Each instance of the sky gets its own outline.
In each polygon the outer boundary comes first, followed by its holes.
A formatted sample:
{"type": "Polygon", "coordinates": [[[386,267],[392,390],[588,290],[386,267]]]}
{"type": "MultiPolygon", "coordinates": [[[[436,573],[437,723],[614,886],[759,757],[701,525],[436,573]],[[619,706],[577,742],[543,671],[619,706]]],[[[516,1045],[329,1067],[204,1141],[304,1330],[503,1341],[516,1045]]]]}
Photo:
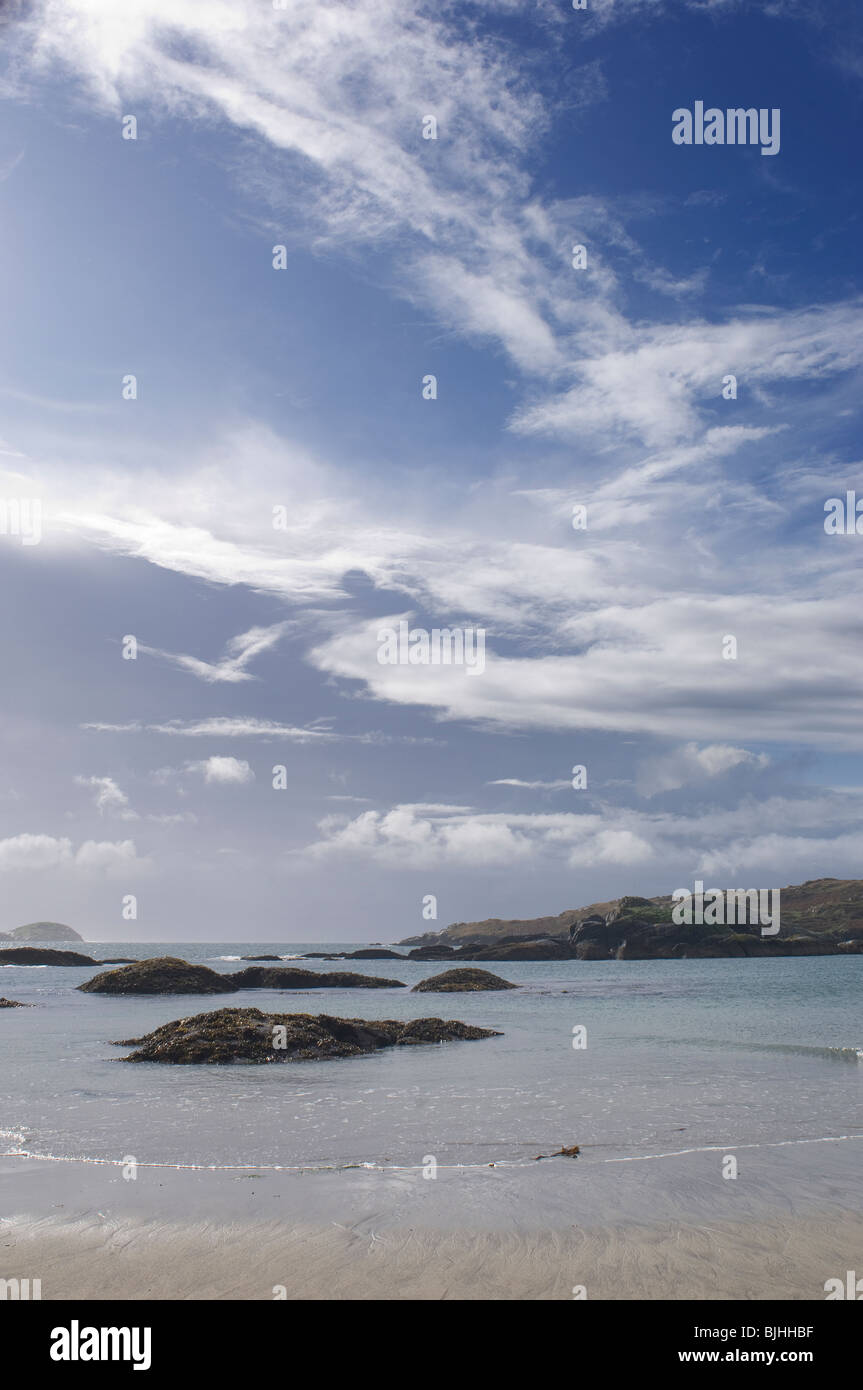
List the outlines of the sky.
{"type": "Polygon", "coordinates": [[[824,876],[857,877],[863,864],[863,533],[832,533],[833,500],[859,489],[863,514],[860,147],[863,110],[863,15],[851,0],[554,0],[209,0],[7,0],[0,10],[0,585],[0,932],[36,919],[62,920],[91,940],[390,941],[460,921],[547,915],[626,893],[661,894],[702,881],[764,889],[824,876]],[[482,666],[382,663],[382,631],[481,631],[482,666]],[[675,143],[675,111],[770,112],[780,145],[675,143]]]}

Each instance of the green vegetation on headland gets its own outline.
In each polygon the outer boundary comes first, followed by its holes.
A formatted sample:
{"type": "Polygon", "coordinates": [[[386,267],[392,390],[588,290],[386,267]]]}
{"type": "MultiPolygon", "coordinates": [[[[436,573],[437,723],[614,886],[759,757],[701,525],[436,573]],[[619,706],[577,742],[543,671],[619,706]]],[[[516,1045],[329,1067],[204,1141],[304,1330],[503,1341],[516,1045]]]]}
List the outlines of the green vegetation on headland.
{"type": "Polygon", "coordinates": [[[523,920],[489,919],[485,921],[452,924],[440,932],[407,938],[396,944],[415,948],[408,953],[415,959],[506,961],[511,960],[586,960],[863,954],[863,880],[818,879],[780,889],[781,909],[780,931],[765,935],[757,922],[679,923],[671,916],[675,905],[670,895],[650,899],[632,896],[562,912],[557,916],[523,920]]]}

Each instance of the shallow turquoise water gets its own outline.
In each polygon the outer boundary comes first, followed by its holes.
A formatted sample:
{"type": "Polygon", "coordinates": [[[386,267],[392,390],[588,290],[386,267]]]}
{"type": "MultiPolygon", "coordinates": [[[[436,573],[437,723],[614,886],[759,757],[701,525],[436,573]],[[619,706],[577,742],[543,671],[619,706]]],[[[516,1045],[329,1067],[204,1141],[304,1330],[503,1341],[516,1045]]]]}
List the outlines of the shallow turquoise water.
{"type": "MultiPolygon", "coordinates": [[[[420,1165],[428,1153],[445,1163],[519,1162],[576,1142],[585,1162],[717,1145],[730,1147],[863,1133],[863,1023],[863,956],[800,959],[491,964],[489,968],[524,987],[518,991],[469,995],[412,995],[409,990],[278,992],[256,990],[223,997],[110,998],[76,991],[94,969],[0,967],[0,993],[40,1007],[0,1013],[0,1153],[25,1149],[32,1153],[171,1164],[308,1166],[349,1164],[420,1165]],[[454,1017],[500,1030],[504,1036],[481,1042],[392,1050],[357,1059],[266,1067],[124,1066],[108,1040],[139,1035],[172,1018],[241,1004],[278,1012],[320,1012],[363,1017],[454,1017]],[[587,1048],[571,1046],[575,1026],[587,1027],[587,1048]]],[[[146,943],[84,947],[90,954],[141,957],[165,952],[227,971],[242,967],[225,957],[265,953],[294,955],[315,945],[146,943]]],[[[413,983],[446,967],[435,962],[310,962],[308,969],[352,969],[413,983]]]]}

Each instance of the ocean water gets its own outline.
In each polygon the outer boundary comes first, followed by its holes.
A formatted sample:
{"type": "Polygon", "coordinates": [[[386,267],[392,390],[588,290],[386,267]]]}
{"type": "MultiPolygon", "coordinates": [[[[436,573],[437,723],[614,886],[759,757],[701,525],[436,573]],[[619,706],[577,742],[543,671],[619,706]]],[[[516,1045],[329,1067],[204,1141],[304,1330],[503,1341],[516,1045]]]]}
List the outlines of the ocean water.
{"type": "MultiPolygon", "coordinates": [[[[130,1154],[141,1164],[288,1171],[365,1167],[419,1168],[430,1153],[442,1164],[473,1166],[523,1164],[562,1146],[580,1145],[583,1164],[691,1151],[792,1144],[863,1135],[863,956],[748,960],[490,963],[489,968],[523,987],[517,991],[455,995],[412,994],[408,987],[446,967],[432,961],[301,962],[309,969],[349,969],[403,981],[408,988],[387,990],[250,991],[224,996],[113,997],[79,993],[74,987],[92,976],[93,968],[0,967],[0,993],[38,1007],[0,1012],[0,1154],[18,1153],[119,1164],[130,1154]],[[394,1049],[354,1059],[254,1067],[126,1065],[111,1040],[138,1036],[173,1018],[230,1006],[372,1018],[446,1017],[497,1029],[503,1036],[478,1042],[394,1049]],[[587,1048],[573,1048],[573,1029],[587,1028],[587,1048]]],[[[306,950],[356,950],[357,944],[123,944],[85,945],[93,956],[172,954],[225,972],[240,968],[239,956],[272,953],[292,959],[306,950]]]]}

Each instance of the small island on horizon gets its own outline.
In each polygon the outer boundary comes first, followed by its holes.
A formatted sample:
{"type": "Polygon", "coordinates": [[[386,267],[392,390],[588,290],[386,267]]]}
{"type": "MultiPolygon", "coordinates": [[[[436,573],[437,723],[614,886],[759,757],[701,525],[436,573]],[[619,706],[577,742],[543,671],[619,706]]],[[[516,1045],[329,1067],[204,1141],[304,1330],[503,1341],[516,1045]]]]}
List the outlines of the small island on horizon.
{"type": "Polygon", "coordinates": [[[64,924],[50,921],[39,921],[20,926],[9,932],[0,932],[0,941],[35,942],[77,941],[81,942],[86,939],[72,928],[64,924]]]}

